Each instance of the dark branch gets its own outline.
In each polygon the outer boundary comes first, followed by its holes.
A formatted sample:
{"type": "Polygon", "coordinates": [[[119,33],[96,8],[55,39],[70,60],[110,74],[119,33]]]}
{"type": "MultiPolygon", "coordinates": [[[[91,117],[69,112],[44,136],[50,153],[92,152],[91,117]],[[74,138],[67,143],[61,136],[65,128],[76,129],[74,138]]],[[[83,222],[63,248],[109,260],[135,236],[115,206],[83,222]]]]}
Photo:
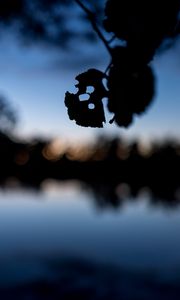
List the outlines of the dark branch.
{"type": "Polygon", "coordinates": [[[75,0],[76,3],[83,9],[87,16],[94,30],[97,34],[101,40],[104,44],[110,55],[111,55],[111,47],[109,46],[107,41],[98,27],[96,23],[94,14],[79,0],[75,0]]]}

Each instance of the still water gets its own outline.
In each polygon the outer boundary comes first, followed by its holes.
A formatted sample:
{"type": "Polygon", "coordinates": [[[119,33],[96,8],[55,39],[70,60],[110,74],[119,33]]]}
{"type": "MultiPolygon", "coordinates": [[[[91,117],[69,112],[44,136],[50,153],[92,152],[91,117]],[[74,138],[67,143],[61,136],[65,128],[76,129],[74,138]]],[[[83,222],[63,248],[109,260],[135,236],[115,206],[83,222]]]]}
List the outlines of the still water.
{"type": "Polygon", "coordinates": [[[77,296],[80,300],[83,292],[83,299],[119,299],[120,295],[124,299],[162,299],[180,299],[180,206],[170,207],[159,205],[152,205],[147,194],[143,193],[135,199],[129,197],[120,205],[115,208],[108,206],[104,208],[97,206],[93,194],[87,190],[81,188],[81,184],[77,182],[70,182],[46,187],[40,192],[23,190],[0,190],[0,291],[1,299],[8,299],[13,292],[13,299],[60,299],[71,299],[69,293],[77,296]]]}

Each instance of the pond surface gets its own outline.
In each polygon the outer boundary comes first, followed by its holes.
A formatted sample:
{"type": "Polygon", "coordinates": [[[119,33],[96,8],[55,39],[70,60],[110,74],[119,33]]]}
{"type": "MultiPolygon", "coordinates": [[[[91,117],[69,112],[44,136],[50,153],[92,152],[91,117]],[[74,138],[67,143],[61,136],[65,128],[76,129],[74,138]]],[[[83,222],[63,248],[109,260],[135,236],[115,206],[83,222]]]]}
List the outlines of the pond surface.
{"type": "Polygon", "coordinates": [[[180,207],[171,208],[160,205],[153,205],[146,194],[141,194],[137,199],[129,198],[116,208],[111,207],[101,208],[97,206],[92,194],[85,189],[77,182],[70,182],[60,184],[51,188],[45,189],[41,192],[22,190],[8,190],[0,192],[0,291],[1,299],[8,299],[13,292],[13,299],[60,299],[71,299],[72,294],[81,299],[121,299],[147,299],[180,299],[180,207]]]}

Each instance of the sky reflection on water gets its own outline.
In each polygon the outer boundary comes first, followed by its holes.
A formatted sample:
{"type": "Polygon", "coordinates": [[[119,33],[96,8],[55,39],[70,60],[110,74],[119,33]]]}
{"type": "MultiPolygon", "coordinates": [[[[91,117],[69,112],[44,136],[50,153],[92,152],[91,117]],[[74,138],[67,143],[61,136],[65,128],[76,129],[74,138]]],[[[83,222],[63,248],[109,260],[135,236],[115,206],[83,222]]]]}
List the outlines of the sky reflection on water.
{"type": "Polygon", "coordinates": [[[54,193],[43,193],[15,191],[1,191],[0,196],[0,239],[1,243],[0,250],[0,285],[12,284],[18,281],[23,282],[40,277],[44,274],[48,274],[45,263],[50,259],[61,260],[72,258],[85,260],[97,264],[109,265],[133,271],[144,272],[154,272],[160,276],[169,280],[173,278],[180,281],[180,240],[179,236],[180,224],[180,208],[172,211],[166,210],[160,207],[153,207],[149,204],[148,199],[143,196],[133,201],[129,199],[120,207],[115,210],[107,210],[101,211],[94,206],[94,203],[91,195],[81,190],[79,185],[73,184],[69,185],[65,184],[63,189],[63,183],[60,189],[54,193]]]}

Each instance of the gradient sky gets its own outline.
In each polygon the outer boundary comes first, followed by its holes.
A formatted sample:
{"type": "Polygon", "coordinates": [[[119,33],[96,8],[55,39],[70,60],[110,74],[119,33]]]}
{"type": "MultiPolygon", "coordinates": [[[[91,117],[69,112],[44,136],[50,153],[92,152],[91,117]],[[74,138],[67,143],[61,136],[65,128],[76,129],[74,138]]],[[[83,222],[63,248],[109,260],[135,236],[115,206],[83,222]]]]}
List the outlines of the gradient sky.
{"type": "Polygon", "coordinates": [[[71,52],[43,48],[39,48],[34,46],[24,47],[13,37],[8,34],[1,36],[0,49],[0,93],[6,96],[12,105],[17,110],[19,117],[19,121],[16,131],[20,136],[48,136],[79,140],[92,138],[100,134],[118,134],[128,138],[163,138],[167,136],[180,137],[180,60],[179,54],[180,43],[176,43],[176,47],[157,57],[153,60],[153,66],[157,81],[156,84],[156,96],[152,104],[145,114],[136,118],[133,124],[127,129],[120,128],[107,122],[103,129],[85,128],[77,126],[74,121],[69,120],[64,102],[64,95],[67,90],[72,91],[75,82],[74,78],[78,73],[86,71],[89,67],[96,67],[103,71],[108,64],[109,60],[108,54],[101,43],[88,46],[86,39],[80,44],[76,44],[71,52]]]}

